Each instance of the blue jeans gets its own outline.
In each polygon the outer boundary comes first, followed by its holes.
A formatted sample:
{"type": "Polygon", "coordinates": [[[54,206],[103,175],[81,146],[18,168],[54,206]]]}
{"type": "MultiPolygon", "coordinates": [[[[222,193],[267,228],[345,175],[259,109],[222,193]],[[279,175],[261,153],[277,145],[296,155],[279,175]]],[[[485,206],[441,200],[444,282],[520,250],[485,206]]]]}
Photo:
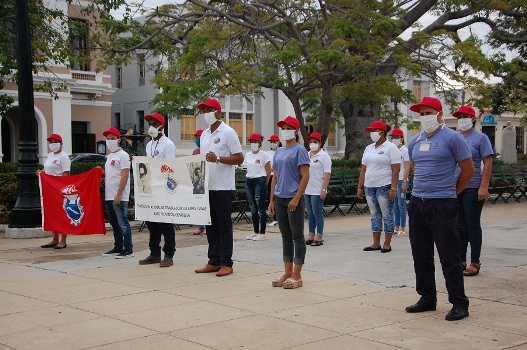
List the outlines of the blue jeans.
{"type": "Polygon", "coordinates": [[[112,227],[114,236],[114,248],[117,250],[123,250],[123,248],[129,250],[133,250],[132,237],[131,229],[128,218],[128,201],[121,201],[119,205],[114,204],[113,200],[105,201],[107,209],[109,221],[112,227]]]}
{"type": "Polygon", "coordinates": [[[467,188],[458,195],[458,236],[460,244],[460,257],[462,262],[466,262],[466,257],[468,245],[470,241],[471,253],[471,263],[475,263],[480,264],[480,258],[482,243],[482,232],[480,220],[483,207],[485,201],[478,201],[478,188],[467,188]]]}
{"type": "Polygon", "coordinates": [[[371,215],[371,222],[372,232],[381,232],[383,228],[383,222],[384,224],[384,229],[385,233],[393,233],[394,229],[393,206],[394,201],[389,200],[389,192],[391,185],[386,185],[379,187],[364,187],[367,201],[371,215]]]}
{"type": "Polygon", "coordinates": [[[288,205],[292,198],[280,198],[275,195],[274,200],[275,212],[279,228],[282,236],[283,250],[283,262],[294,262],[295,265],[300,265],[304,263],[306,252],[306,247],[304,233],[304,198],[301,198],[295,211],[291,211],[288,209],[288,205]]]}
{"type": "Polygon", "coordinates": [[[246,191],[247,199],[249,203],[251,211],[253,225],[255,233],[265,234],[265,231],[267,219],[266,206],[267,192],[267,188],[266,177],[261,177],[257,178],[246,178],[246,191]]]}
{"type": "Polygon", "coordinates": [[[396,199],[394,202],[394,226],[406,227],[406,199],[407,191],[402,192],[401,188],[402,186],[402,180],[398,180],[396,199]]]}
{"type": "Polygon", "coordinates": [[[323,201],[320,197],[320,195],[309,195],[305,194],[304,197],[306,206],[306,210],[308,214],[309,232],[314,234],[316,228],[318,233],[321,237],[323,234],[324,225],[323,206],[323,201]]]}
{"type": "Polygon", "coordinates": [[[232,267],[233,263],[232,259],[233,249],[233,229],[231,216],[232,214],[232,202],[234,195],[234,191],[230,190],[209,190],[209,200],[211,221],[211,225],[207,225],[207,240],[209,244],[208,253],[208,265],[232,267]]]}

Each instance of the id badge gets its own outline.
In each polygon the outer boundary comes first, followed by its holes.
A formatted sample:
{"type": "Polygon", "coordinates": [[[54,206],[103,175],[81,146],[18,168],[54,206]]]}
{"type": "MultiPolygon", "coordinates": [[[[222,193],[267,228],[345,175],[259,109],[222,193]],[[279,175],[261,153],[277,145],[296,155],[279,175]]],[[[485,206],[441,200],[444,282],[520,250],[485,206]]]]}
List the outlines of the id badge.
{"type": "Polygon", "coordinates": [[[430,148],[431,144],[431,142],[429,141],[422,141],[420,144],[419,151],[426,152],[428,152],[430,148]]]}

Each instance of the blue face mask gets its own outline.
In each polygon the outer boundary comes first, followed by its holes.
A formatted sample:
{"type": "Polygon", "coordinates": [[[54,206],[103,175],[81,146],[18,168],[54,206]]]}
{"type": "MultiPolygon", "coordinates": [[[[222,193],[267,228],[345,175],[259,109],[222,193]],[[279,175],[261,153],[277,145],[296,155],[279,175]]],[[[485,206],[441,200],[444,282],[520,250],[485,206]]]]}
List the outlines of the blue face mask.
{"type": "Polygon", "coordinates": [[[200,139],[198,138],[196,138],[195,141],[196,146],[199,147],[200,147],[200,139]]]}

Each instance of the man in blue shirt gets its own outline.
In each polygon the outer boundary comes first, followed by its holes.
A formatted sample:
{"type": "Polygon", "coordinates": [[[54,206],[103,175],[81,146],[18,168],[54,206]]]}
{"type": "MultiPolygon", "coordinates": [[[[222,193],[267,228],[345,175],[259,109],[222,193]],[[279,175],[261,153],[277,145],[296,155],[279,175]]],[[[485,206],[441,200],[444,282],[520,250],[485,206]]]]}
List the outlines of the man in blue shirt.
{"type": "Polygon", "coordinates": [[[416,277],[416,289],[421,298],[417,303],[406,308],[407,312],[412,313],[436,310],[437,296],[435,280],[434,242],[437,248],[449,297],[449,301],[453,306],[446,316],[445,320],[459,320],[469,316],[468,308],[469,302],[464,290],[463,271],[459,253],[459,247],[457,235],[457,196],[467,185],[474,172],[470,149],[460,134],[442,125],[441,120],[443,116],[441,101],[432,97],[424,97],[421,102],[410,107],[412,111],[419,113],[423,131],[412,138],[408,145],[409,158],[414,170],[412,197],[408,206],[410,239],[416,277]],[[458,164],[461,171],[457,178],[453,175],[458,164]]]}

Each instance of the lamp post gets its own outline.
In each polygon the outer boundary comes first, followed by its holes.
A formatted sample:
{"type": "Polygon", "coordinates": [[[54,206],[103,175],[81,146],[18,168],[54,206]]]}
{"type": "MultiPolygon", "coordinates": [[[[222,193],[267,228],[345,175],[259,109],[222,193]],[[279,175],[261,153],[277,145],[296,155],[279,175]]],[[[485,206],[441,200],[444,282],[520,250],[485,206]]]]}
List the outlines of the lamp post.
{"type": "Polygon", "coordinates": [[[37,147],[35,127],[34,99],[33,94],[32,60],[31,45],[29,29],[28,0],[16,0],[17,41],[18,95],[20,124],[19,129],[19,165],[16,174],[18,181],[18,197],[9,219],[9,228],[32,228],[41,226],[41,212],[38,182],[36,173],[38,160],[37,155],[37,147]]]}

